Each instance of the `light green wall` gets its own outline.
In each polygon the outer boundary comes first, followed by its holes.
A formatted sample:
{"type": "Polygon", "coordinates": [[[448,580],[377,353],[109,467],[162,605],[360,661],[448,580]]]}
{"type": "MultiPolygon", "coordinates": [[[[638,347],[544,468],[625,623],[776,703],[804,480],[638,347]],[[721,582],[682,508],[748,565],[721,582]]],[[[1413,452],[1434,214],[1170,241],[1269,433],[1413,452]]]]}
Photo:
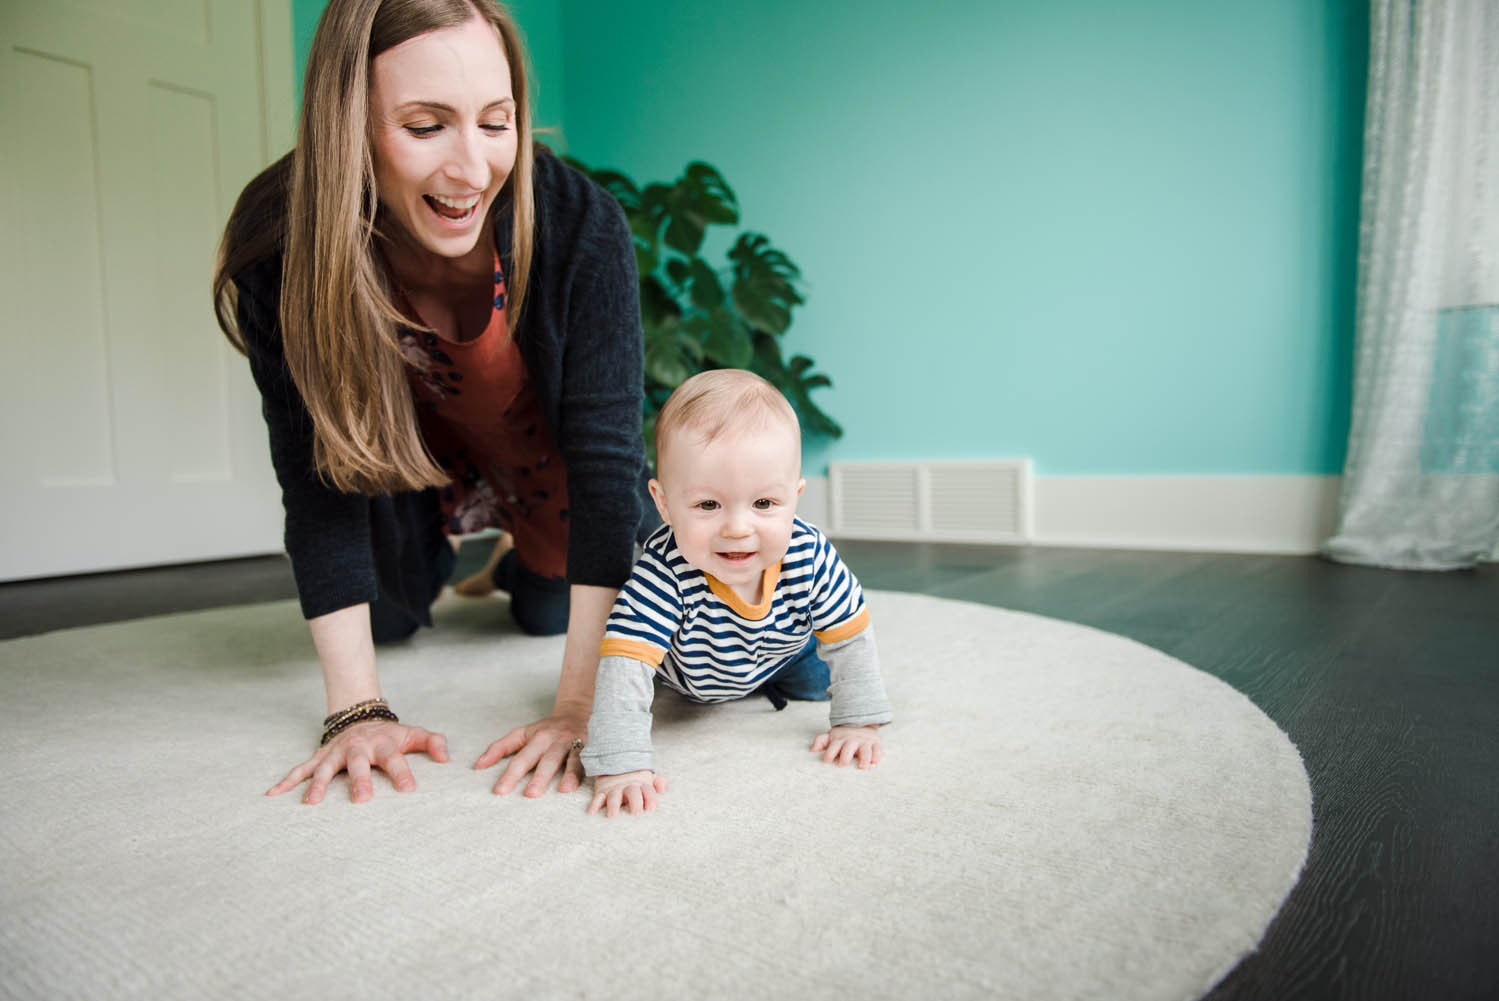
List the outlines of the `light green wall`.
{"type": "Polygon", "coordinates": [[[1031,455],[1042,474],[1317,474],[1340,470],[1348,422],[1361,131],[1368,16],[1365,0],[976,0],[804,2],[561,0],[568,145],[585,162],[622,168],[640,181],[673,179],[692,158],[718,165],[739,194],[744,227],[766,233],[804,269],[809,300],[787,336],[787,347],[812,355],[837,384],[819,399],[847,430],[845,439],[808,455],[811,473],[825,460],[1031,455]]]}
{"type": "MultiPolygon", "coordinates": [[[[533,96],[537,126],[560,128],[563,119],[564,85],[560,0],[512,0],[507,4],[521,28],[530,51],[535,89],[533,96]]],[[[292,0],[294,45],[298,100],[301,93],[301,79],[312,38],[327,0],[292,0]]]]}

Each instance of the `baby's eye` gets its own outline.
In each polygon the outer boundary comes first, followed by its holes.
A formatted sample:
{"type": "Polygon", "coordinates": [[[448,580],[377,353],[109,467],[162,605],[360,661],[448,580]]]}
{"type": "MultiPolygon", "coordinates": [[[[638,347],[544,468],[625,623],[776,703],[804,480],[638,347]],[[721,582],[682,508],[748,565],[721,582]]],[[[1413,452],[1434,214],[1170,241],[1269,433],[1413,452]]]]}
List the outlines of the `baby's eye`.
{"type": "Polygon", "coordinates": [[[776,500],[769,498],[761,498],[754,501],[754,505],[755,509],[763,511],[773,509],[776,505],[776,500]]]}
{"type": "Polygon", "coordinates": [[[718,501],[713,500],[704,500],[697,503],[695,506],[701,510],[706,511],[716,511],[719,507],[718,501]]]}

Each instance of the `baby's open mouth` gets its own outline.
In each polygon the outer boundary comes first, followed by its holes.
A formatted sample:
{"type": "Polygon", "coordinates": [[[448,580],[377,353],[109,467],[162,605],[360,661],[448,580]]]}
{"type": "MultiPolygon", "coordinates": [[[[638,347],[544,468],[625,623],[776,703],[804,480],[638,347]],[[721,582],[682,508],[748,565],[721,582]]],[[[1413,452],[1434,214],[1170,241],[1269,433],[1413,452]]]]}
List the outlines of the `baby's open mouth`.
{"type": "Polygon", "coordinates": [[[717,554],[723,559],[729,562],[744,562],[748,561],[753,557],[754,553],[750,552],[735,551],[733,552],[722,552],[717,554]]]}
{"type": "Polygon", "coordinates": [[[427,194],[422,196],[434,212],[445,219],[453,221],[464,221],[473,215],[482,199],[478,194],[464,198],[453,198],[437,195],[427,194]]]}

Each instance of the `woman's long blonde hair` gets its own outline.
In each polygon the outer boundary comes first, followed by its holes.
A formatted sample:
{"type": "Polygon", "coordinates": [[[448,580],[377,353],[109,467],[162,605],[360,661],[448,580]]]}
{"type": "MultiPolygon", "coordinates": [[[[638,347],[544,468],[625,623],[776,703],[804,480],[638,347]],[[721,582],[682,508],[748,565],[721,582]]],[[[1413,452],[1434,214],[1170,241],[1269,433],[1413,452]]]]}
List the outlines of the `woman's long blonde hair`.
{"type": "Polygon", "coordinates": [[[515,103],[516,162],[488,222],[507,209],[512,213],[512,245],[506,273],[507,311],[514,331],[524,303],[534,242],[533,151],[525,50],[518,30],[508,12],[493,0],[331,0],[320,19],[308,56],[297,148],[253,180],[239,197],[221,243],[213,283],[217,321],[234,347],[246,353],[246,343],[236,321],[236,275],[281,250],[282,274],[279,314],[286,364],[314,422],[314,459],[320,475],[338,490],[374,495],[448,483],[422,441],[397,339],[398,327],[410,324],[394,305],[376,242],[379,210],[369,138],[368,101],[371,62],[381,53],[413,37],[481,17],[494,25],[505,49],[515,103]]]}

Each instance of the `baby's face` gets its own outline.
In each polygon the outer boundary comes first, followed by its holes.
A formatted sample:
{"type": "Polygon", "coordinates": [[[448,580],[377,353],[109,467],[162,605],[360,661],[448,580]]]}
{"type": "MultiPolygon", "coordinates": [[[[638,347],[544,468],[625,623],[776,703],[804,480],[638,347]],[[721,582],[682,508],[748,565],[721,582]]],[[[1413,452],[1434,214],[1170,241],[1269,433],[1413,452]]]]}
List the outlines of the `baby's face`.
{"type": "Polygon", "coordinates": [[[661,479],[651,481],[651,490],[663,519],[672,526],[679,551],[693,566],[728,585],[748,603],[756,604],[763,600],[759,587],[764,570],[781,560],[789,546],[797,500],[802,488],[799,441],[793,428],[773,426],[761,429],[726,432],[709,443],[693,430],[674,434],[659,457],[661,479]]]}

